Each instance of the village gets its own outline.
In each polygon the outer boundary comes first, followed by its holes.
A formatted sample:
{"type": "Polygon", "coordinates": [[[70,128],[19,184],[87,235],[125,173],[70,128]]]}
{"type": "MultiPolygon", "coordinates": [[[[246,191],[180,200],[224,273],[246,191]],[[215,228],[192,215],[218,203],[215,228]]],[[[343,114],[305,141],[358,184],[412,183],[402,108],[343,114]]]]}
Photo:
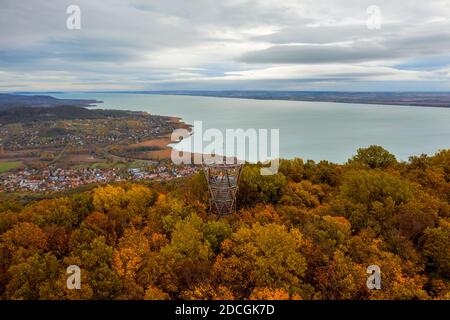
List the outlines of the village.
{"type": "Polygon", "coordinates": [[[175,129],[188,127],[177,118],[153,115],[147,113],[118,110],[89,109],[81,107],[61,105],[50,108],[28,107],[10,108],[0,113],[0,192],[33,192],[46,193],[74,189],[85,185],[100,184],[124,181],[151,180],[165,181],[178,177],[187,176],[197,171],[196,166],[175,166],[168,160],[172,149],[167,146],[170,142],[170,134],[175,129]]]}
{"type": "Polygon", "coordinates": [[[48,121],[40,121],[25,123],[16,123],[4,125],[0,125],[0,144],[5,149],[12,151],[42,148],[58,148],[92,146],[98,147],[112,144],[113,143],[124,143],[129,144],[138,142],[172,132],[176,127],[171,123],[170,119],[164,117],[138,113],[130,113],[127,117],[117,118],[91,119],[83,119],[48,121]]]}
{"type": "Polygon", "coordinates": [[[153,168],[74,168],[66,169],[53,166],[43,169],[34,169],[26,168],[0,175],[0,192],[11,192],[26,191],[46,193],[77,188],[84,185],[93,184],[98,184],[125,181],[134,181],[149,180],[166,181],[176,178],[190,176],[201,168],[197,166],[183,166],[161,165],[153,168]]]}

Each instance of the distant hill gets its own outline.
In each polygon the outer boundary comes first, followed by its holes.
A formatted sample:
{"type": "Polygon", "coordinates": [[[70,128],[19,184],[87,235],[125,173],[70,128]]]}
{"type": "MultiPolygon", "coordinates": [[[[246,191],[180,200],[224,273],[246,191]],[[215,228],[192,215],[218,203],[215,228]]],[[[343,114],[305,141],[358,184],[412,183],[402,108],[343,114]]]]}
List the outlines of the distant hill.
{"type": "Polygon", "coordinates": [[[113,110],[87,109],[83,107],[68,105],[61,105],[63,106],[47,107],[19,107],[9,108],[5,110],[0,110],[0,124],[5,124],[21,122],[23,123],[32,121],[57,120],[82,119],[96,119],[108,117],[122,117],[129,116],[131,112],[127,111],[113,110]]]}
{"type": "Polygon", "coordinates": [[[17,107],[52,107],[60,105],[88,106],[94,104],[101,103],[101,101],[94,100],[80,99],[60,99],[56,98],[46,95],[30,95],[8,94],[0,94],[0,110],[4,110],[17,107]]]}
{"type": "Polygon", "coordinates": [[[135,93],[161,94],[199,96],[249,99],[270,100],[314,101],[325,102],[355,103],[366,104],[397,105],[417,106],[438,107],[450,107],[450,92],[337,92],[303,91],[241,91],[237,90],[221,91],[208,91],[196,90],[194,91],[156,91],[137,92],[135,93]]]}

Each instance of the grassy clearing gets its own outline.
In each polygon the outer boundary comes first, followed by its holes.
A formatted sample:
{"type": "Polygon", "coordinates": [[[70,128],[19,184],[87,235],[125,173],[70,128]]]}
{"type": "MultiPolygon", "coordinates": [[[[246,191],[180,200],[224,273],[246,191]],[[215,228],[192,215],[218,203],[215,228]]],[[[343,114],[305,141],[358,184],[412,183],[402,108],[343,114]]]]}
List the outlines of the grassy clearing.
{"type": "Polygon", "coordinates": [[[127,167],[126,164],[122,163],[118,163],[110,162],[112,163],[104,162],[100,162],[91,165],[90,168],[95,169],[104,169],[121,168],[125,168],[127,167]]]}
{"type": "Polygon", "coordinates": [[[91,164],[82,164],[74,166],[71,167],[74,169],[81,169],[85,168],[98,169],[105,169],[122,168],[120,169],[127,168],[139,168],[145,165],[147,163],[138,160],[137,161],[129,162],[126,163],[122,162],[98,162],[91,164]]]}
{"type": "Polygon", "coordinates": [[[0,162],[0,173],[6,172],[10,170],[18,167],[22,165],[22,162],[20,161],[5,162],[7,161],[3,162],[0,162]]]}

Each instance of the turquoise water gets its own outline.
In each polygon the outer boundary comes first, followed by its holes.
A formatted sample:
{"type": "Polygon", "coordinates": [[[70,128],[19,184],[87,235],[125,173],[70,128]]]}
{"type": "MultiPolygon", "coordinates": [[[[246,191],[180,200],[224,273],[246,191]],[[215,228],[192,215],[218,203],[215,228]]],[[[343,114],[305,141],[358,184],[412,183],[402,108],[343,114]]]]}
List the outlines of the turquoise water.
{"type": "Polygon", "coordinates": [[[279,129],[280,141],[280,157],[285,158],[300,157],[304,159],[325,160],[342,163],[355,154],[357,148],[364,147],[374,144],[381,145],[397,156],[401,160],[407,160],[410,155],[432,154],[441,149],[450,148],[450,109],[406,106],[389,106],[339,103],[240,99],[205,97],[135,94],[101,93],[66,93],[51,95],[62,98],[73,98],[96,99],[104,101],[99,107],[104,108],[143,111],[153,114],[178,116],[185,122],[192,124],[198,120],[203,121],[203,129],[216,128],[223,132],[227,129],[248,128],[279,129]]]}

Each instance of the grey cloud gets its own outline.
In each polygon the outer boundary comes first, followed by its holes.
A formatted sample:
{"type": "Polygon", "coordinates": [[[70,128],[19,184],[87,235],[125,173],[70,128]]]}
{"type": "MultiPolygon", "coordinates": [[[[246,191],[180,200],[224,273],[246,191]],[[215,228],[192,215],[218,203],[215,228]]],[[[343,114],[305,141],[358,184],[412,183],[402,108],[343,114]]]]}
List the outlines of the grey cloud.
{"type": "Polygon", "coordinates": [[[319,26],[313,27],[304,25],[299,25],[295,24],[279,31],[279,32],[269,35],[255,37],[255,39],[269,42],[274,44],[299,43],[324,44],[339,41],[346,41],[357,40],[361,38],[369,38],[381,34],[368,29],[365,24],[334,26],[319,26]]]}
{"type": "MultiPolygon", "coordinates": [[[[407,69],[412,59],[427,67],[435,55],[441,55],[439,68],[443,68],[449,59],[441,54],[450,52],[449,20],[427,24],[429,19],[441,16],[450,16],[450,6],[441,1],[410,0],[409,5],[404,6],[395,1],[377,0],[387,21],[380,30],[368,30],[363,23],[367,6],[373,4],[371,0],[341,0],[338,5],[330,0],[279,1],[273,0],[235,0],[231,1],[199,0],[150,0],[35,0],[27,2],[18,0],[2,0],[0,15],[0,87],[10,87],[13,80],[19,88],[25,81],[31,86],[47,75],[57,79],[58,74],[68,74],[67,87],[74,83],[112,83],[138,87],[215,86],[229,86],[231,81],[202,81],[201,77],[221,77],[230,72],[244,70],[257,72],[265,64],[318,64],[337,63],[349,65],[378,60],[380,67],[387,66],[386,60],[393,60],[407,69]],[[67,6],[75,2],[82,9],[82,29],[78,31],[67,31],[65,24],[67,6]],[[183,82],[183,75],[178,77],[180,67],[202,67],[198,81],[183,82]],[[262,36],[246,33],[250,28],[280,27],[278,32],[262,36]],[[182,60],[185,56],[194,57],[192,66],[182,60]],[[175,62],[162,65],[151,62],[153,60],[175,62]],[[257,45],[272,46],[264,50],[254,50],[257,45]],[[236,33],[237,37],[227,37],[227,32],[236,33]],[[285,45],[291,43],[306,43],[302,46],[285,45]],[[345,47],[339,42],[349,42],[345,47]]],[[[371,74],[338,73],[319,77],[307,77],[297,80],[238,81],[240,87],[247,85],[254,88],[271,84],[274,88],[316,81],[340,81],[346,83],[360,81],[371,74]]],[[[443,76],[437,69],[436,75],[443,76]]]]}
{"type": "Polygon", "coordinates": [[[242,56],[239,60],[248,63],[293,64],[310,64],[333,63],[360,62],[372,60],[383,59],[389,56],[391,59],[396,53],[390,51],[386,48],[380,48],[371,46],[367,47],[346,47],[335,45],[324,46],[316,45],[303,45],[301,46],[274,46],[268,49],[250,52],[242,56]]]}
{"type": "MultiPolygon", "coordinates": [[[[384,38],[380,37],[370,39],[358,40],[345,45],[336,43],[321,45],[315,43],[299,45],[282,45],[276,44],[267,49],[248,52],[241,56],[238,60],[246,63],[293,64],[343,63],[365,62],[386,60],[403,58],[406,59],[414,57],[439,55],[450,50],[450,32],[443,32],[441,33],[413,35],[398,34],[394,35],[388,35],[384,38]]],[[[314,37],[314,32],[311,32],[309,38],[314,37]]],[[[318,33],[323,34],[323,30],[318,33]]]]}

